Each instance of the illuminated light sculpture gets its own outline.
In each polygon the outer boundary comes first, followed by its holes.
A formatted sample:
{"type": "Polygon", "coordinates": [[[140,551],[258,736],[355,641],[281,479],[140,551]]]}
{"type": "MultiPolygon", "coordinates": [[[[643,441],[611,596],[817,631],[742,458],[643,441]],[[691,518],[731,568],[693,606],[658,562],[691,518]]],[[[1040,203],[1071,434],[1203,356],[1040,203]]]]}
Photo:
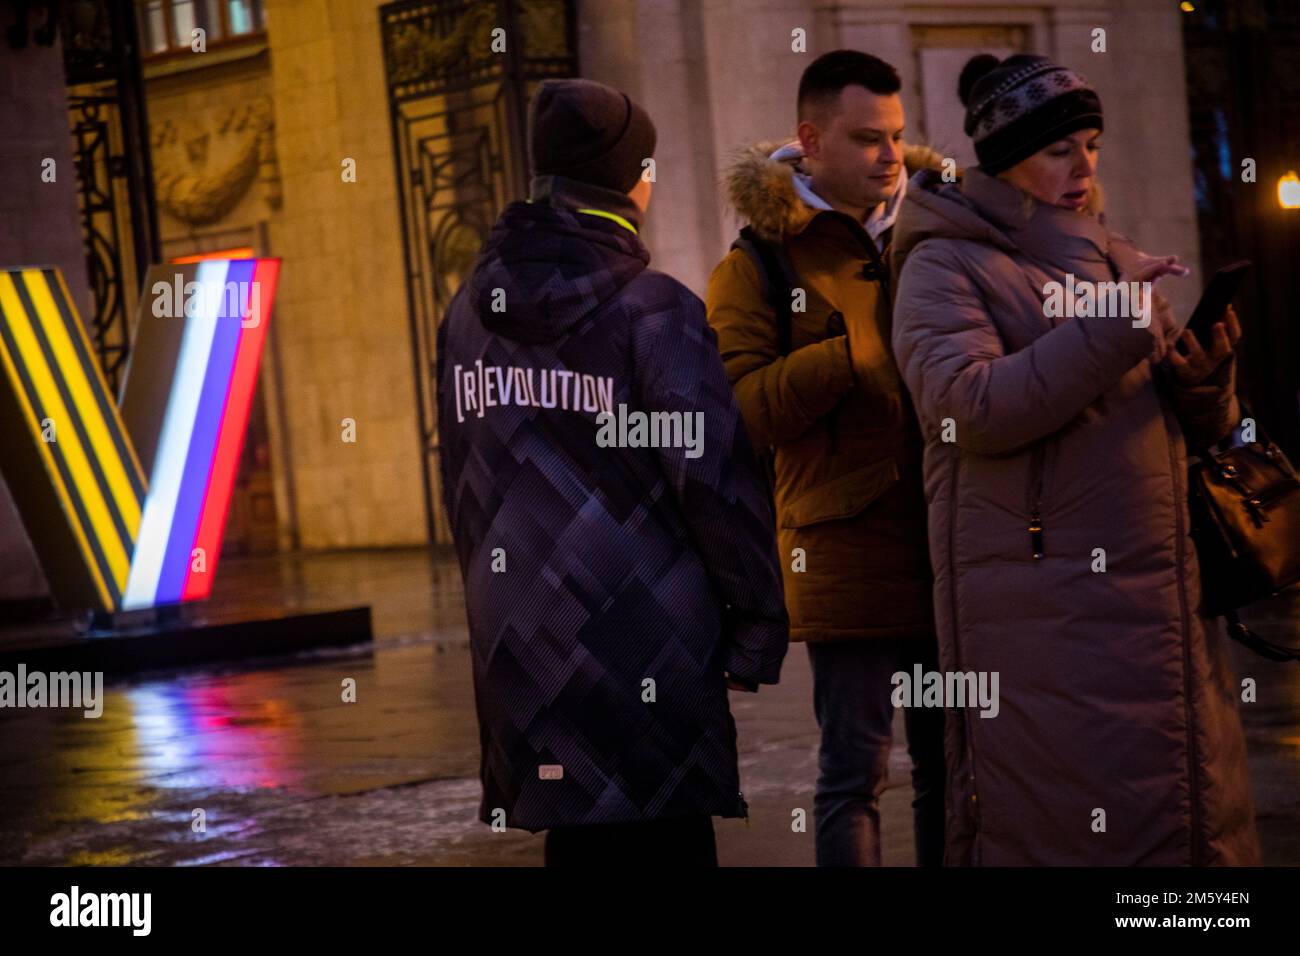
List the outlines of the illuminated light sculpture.
{"type": "Polygon", "coordinates": [[[53,268],[0,269],[0,466],[45,573],[54,599],[63,606],[112,611],[121,606],[142,513],[146,485],[143,472],[61,275],[53,268]]]}
{"type": "Polygon", "coordinates": [[[254,392],[279,269],[279,259],[222,259],[151,267],[145,283],[136,338],[123,386],[122,417],[150,480],[122,607],[129,609],[205,598],[209,595],[254,392]]]}
{"type": "Polygon", "coordinates": [[[94,611],[88,631],[64,621],[56,634],[43,623],[38,644],[0,645],[0,656],[20,662],[33,654],[50,662],[88,651],[90,669],[120,671],[240,658],[251,652],[280,655],[311,646],[347,646],[372,639],[370,608],[362,606],[312,612],[255,614],[220,621],[169,614],[118,629],[113,613],[209,597],[252,403],[279,271],[279,259],[225,258],[151,268],[146,281],[120,403],[114,402],[63,279],[53,268],[0,268],[0,469],[59,607],[94,611]],[[181,633],[184,640],[155,639],[181,633]]]}

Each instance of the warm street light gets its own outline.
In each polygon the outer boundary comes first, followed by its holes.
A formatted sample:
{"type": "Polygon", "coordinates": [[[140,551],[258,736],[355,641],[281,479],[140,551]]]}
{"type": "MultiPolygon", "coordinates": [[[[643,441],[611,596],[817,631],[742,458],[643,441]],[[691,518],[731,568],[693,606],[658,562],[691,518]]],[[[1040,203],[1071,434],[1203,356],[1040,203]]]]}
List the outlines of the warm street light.
{"type": "Polygon", "coordinates": [[[1278,201],[1282,208],[1289,209],[1300,208],[1300,179],[1295,170],[1290,170],[1278,180],[1278,201]]]}

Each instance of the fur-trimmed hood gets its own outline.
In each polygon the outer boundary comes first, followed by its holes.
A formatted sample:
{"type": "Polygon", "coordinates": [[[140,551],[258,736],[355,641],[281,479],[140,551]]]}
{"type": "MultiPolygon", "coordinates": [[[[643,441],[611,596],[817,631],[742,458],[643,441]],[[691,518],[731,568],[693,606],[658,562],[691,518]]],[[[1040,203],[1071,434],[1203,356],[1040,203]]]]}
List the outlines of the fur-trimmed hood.
{"type": "MultiPolygon", "coordinates": [[[[797,160],[772,159],[772,154],[783,146],[785,142],[759,142],[740,148],[724,176],[728,201],[738,214],[747,220],[762,238],[776,240],[785,232],[800,232],[820,210],[814,208],[798,196],[794,177],[797,160]]],[[[908,177],[922,169],[941,169],[943,157],[928,146],[904,145],[904,165],[908,177]]]]}

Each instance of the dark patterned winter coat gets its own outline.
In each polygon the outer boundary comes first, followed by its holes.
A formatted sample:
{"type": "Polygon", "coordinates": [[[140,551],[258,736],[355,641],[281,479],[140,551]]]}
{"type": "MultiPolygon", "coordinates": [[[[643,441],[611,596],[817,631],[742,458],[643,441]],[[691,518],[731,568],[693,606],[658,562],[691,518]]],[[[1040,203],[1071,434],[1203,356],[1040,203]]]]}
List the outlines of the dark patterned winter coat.
{"type": "Polygon", "coordinates": [[[753,683],[776,683],[788,640],[770,503],[700,300],[674,279],[647,268],[649,254],[629,226],[602,216],[546,204],[517,202],[503,212],[471,277],[452,302],[438,336],[439,406],[442,486],[464,578],[482,751],[482,820],[533,830],[586,823],[635,821],[695,813],[737,817],[745,812],[723,670],[753,683]],[[677,413],[659,418],[654,434],[671,447],[630,447],[651,437],[629,426],[635,412],[677,413]],[[619,429],[606,426],[604,411],[627,422],[625,448],[610,444],[619,429]],[[702,436],[685,431],[686,423],[703,424],[702,436]]]}

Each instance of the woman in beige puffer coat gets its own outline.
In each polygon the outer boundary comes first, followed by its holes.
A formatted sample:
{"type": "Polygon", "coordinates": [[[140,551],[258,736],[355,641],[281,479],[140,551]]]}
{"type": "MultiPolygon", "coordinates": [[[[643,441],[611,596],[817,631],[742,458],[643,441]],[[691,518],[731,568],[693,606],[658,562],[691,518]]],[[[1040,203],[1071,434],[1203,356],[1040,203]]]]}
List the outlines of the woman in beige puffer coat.
{"type": "Polygon", "coordinates": [[[897,359],[926,434],[925,477],[942,669],[998,673],[999,703],[995,717],[970,707],[949,709],[946,746],[949,773],[947,864],[1241,865],[1259,862],[1244,740],[1222,622],[1199,614],[1200,581],[1187,510],[1187,449],[1222,440],[1238,421],[1231,357],[1194,385],[1186,384],[1188,361],[1151,358],[1160,321],[1138,328],[1129,316],[1068,317],[1046,306],[1053,283],[1110,282],[1140,268],[1141,255],[1088,210],[1095,195],[1095,153],[1075,164],[1061,195],[1052,203],[1021,189],[1027,171],[1064,167],[1090,149],[1101,127],[1100,104],[1081,78],[1038,57],[1013,57],[964,90],[981,165],[953,184],[925,171],[914,177],[895,233],[893,266],[898,278],[892,337],[897,359]],[[1042,97],[1027,96],[1004,107],[998,101],[1033,81],[1074,98],[1042,116],[1042,97]]]}

